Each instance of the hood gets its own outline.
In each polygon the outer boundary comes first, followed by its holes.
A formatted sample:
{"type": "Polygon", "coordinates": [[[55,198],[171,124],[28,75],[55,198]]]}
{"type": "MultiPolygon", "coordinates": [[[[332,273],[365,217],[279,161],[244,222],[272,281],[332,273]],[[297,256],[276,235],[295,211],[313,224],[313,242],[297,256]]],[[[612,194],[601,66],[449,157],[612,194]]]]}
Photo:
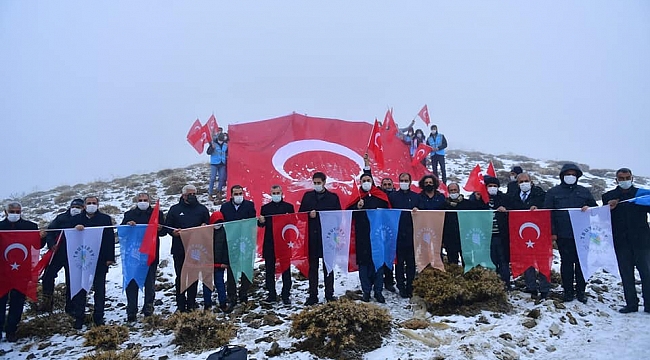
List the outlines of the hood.
{"type": "Polygon", "coordinates": [[[575,170],[577,173],[577,178],[580,178],[583,174],[583,173],[579,167],[575,164],[571,163],[565,163],[561,169],[560,174],[559,174],[561,179],[564,174],[564,173],[570,170],[575,170]]]}

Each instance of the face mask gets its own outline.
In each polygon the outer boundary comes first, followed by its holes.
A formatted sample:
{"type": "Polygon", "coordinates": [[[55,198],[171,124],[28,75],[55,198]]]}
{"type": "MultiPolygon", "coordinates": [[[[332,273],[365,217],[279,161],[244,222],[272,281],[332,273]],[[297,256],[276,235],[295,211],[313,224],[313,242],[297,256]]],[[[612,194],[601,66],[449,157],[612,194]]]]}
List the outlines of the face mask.
{"type": "Polygon", "coordinates": [[[460,194],[461,193],[450,193],[449,196],[450,199],[455,200],[459,198],[460,194]]]}
{"type": "Polygon", "coordinates": [[[7,219],[11,222],[16,222],[20,219],[21,215],[22,214],[18,214],[10,213],[12,214],[7,214],[7,219]]]}
{"type": "Polygon", "coordinates": [[[221,228],[223,224],[221,223],[216,223],[218,224],[214,224],[214,229],[219,229],[221,228]]]}
{"type": "Polygon", "coordinates": [[[388,193],[393,191],[393,188],[388,188],[386,189],[383,190],[388,193]]]}
{"type": "Polygon", "coordinates": [[[618,183],[619,187],[620,187],[625,190],[629,189],[632,185],[632,180],[627,180],[625,181],[621,181],[618,183]]]}
{"type": "Polygon", "coordinates": [[[516,176],[510,176],[509,179],[510,177],[510,181],[516,181],[516,176]]]}
{"type": "Polygon", "coordinates": [[[400,189],[405,191],[410,189],[410,182],[400,182],[400,189]]]}
{"type": "Polygon", "coordinates": [[[519,187],[522,192],[529,192],[531,190],[532,184],[529,182],[524,182],[519,184],[519,187]]]}
{"type": "Polygon", "coordinates": [[[272,201],[276,203],[279,203],[282,199],[282,195],[271,195],[272,201]]]}
{"type": "Polygon", "coordinates": [[[234,198],[233,199],[234,203],[238,205],[242,203],[244,199],[243,195],[236,195],[232,197],[234,198]]]}
{"type": "Polygon", "coordinates": [[[422,134],[418,134],[417,137],[421,139],[422,137],[423,139],[423,135],[422,134]]]}
{"type": "Polygon", "coordinates": [[[149,202],[138,202],[137,205],[138,209],[142,210],[143,211],[149,208],[150,205],[149,202]]]}
{"type": "Polygon", "coordinates": [[[322,192],[324,188],[323,185],[318,185],[314,184],[314,189],[315,191],[320,193],[321,192],[322,192]]]}
{"type": "Polygon", "coordinates": [[[70,208],[70,212],[71,216],[75,216],[81,213],[82,211],[82,209],[76,208],[70,208]]]}
{"type": "Polygon", "coordinates": [[[372,187],[372,183],[368,182],[363,182],[361,186],[363,190],[367,192],[370,191],[371,187],[372,187]]]}
{"type": "Polygon", "coordinates": [[[489,195],[493,196],[497,194],[498,192],[498,188],[496,187],[488,187],[487,190],[489,195]]]}
{"type": "Polygon", "coordinates": [[[433,192],[435,190],[434,185],[425,185],[424,188],[425,191],[428,192],[433,192]]]}
{"type": "Polygon", "coordinates": [[[572,185],[576,183],[577,179],[577,177],[573,175],[565,175],[564,178],[564,182],[569,185],[572,185]]]}
{"type": "Polygon", "coordinates": [[[198,204],[198,200],[195,194],[192,194],[187,196],[187,200],[188,204],[193,206],[197,204],[198,204]]]}
{"type": "Polygon", "coordinates": [[[223,141],[219,140],[217,140],[217,143],[221,145],[222,143],[223,145],[223,141]]]}
{"type": "Polygon", "coordinates": [[[87,204],[86,207],[86,212],[90,214],[92,214],[96,212],[98,208],[98,205],[94,204],[87,204]]]}

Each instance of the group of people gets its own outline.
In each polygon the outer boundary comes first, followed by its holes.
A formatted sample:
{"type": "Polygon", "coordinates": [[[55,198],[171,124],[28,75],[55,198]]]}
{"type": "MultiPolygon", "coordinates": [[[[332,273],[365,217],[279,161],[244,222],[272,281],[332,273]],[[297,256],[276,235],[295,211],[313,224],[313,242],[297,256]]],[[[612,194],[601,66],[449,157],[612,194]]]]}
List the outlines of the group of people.
{"type": "Polygon", "coordinates": [[[421,160],[423,166],[427,167],[427,161],[430,161],[433,173],[437,178],[441,179],[443,183],[447,183],[445,159],[447,144],[447,140],[444,134],[438,132],[438,128],[435,124],[430,127],[431,133],[426,137],[421,129],[414,130],[413,126],[415,122],[414,119],[408,127],[400,130],[397,135],[401,140],[409,146],[409,151],[411,156],[414,156],[420,144],[425,144],[433,148],[429,155],[421,160]],[[440,177],[438,172],[438,168],[440,168],[440,177]]]}
{"type": "MultiPolygon", "coordinates": [[[[398,174],[398,186],[389,178],[382,179],[376,186],[366,158],[366,167],[360,178],[359,195],[343,207],[337,194],[327,189],[327,176],[320,171],[312,175],[313,190],[305,191],[297,211],[308,213],[309,290],[305,306],[319,303],[319,266],[323,271],[325,301],[334,301],[334,274],[319,263],[323,257],[323,237],[319,215],[320,211],[388,208],[412,210],[400,213],[397,238],[396,262],[394,269],[384,265],[377,272],[373,263],[369,221],[364,211],[355,211],[353,215],[356,243],[356,258],[364,302],[370,301],[372,294],[377,302],[384,303],[383,288],[397,293],[404,298],[412,297],[416,272],[411,211],[426,210],[494,210],[491,244],[491,258],[506,288],[510,288],[511,275],[509,261],[508,210],[563,209],[580,208],[584,211],[597,205],[590,191],[577,183],[583,172],[574,164],[565,164],[560,171],[560,184],[545,192],[519,166],[512,169],[507,194],[500,191],[500,180],[486,175],[485,184],[489,198],[485,202],[478,191],[465,198],[456,182],[447,184],[448,197],[437,191],[440,183],[435,175],[426,175],[418,181],[419,192],[413,191],[411,174],[398,174]]],[[[228,313],[239,303],[247,303],[251,280],[242,275],[239,289],[229,265],[227,240],[223,223],[238,220],[256,218],[259,227],[264,228],[263,256],[266,264],[265,287],[268,293],[265,302],[291,304],[291,275],[288,269],[282,275],[282,287],[279,298],[276,289],[274,239],[272,222],[274,215],[294,213],[294,205],[284,201],[282,186],[274,185],[270,188],[271,202],[262,206],[258,216],[254,202],[245,198],[244,189],[238,185],[230,186],[230,198],[222,204],[220,210],[212,213],[198,200],[196,186],[185,185],[180,200],[165,213],[159,212],[158,248],[161,236],[168,234],[172,237],[171,253],[174,261],[176,303],[177,311],[185,312],[198,309],[197,297],[198,281],[181,292],[181,273],[186,253],[179,233],[184,229],[212,224],[214,228],[214,277],[219,309],[228,313]]],[[[63,267],[66,271],[67,292],[65,310],[74,317],[74,328],[79,329],[83,327],[87,293],[83,290],[70,299],[68,264],[63,229],[105,226],[101,240],[101,249],[93,283],[94,291],[93,321],[97,326],[104,323],[106,273],[115,260],[115,239],[111,217],[99,211],[99,198],[90,196],[72,201],[69,208],[50,223],[49,228],[57,231],[42,232],[42,245],[52,247],[60,236],[59,247],[42,278],[43,294],[39,308],[44,311],[52,311],[54,280],[63,267]]],[[[646,312],[650,312],[650,232],[646,218],[650,208],[625,201],[637,197],[631,169],[621,168],[616,173],[617,187],[601,196],[611,209],[614,243],[627,304],[619,311],[623,313],[638,311],[639,306],[635,283],[634,268],[638,269],[641,279],[646,312]]],[[[578,300],[587,303],[584,278],[581,271],[569,215],[566,211],[552,211],[552,237],[557,243],[561,260],[561,272],[564,301],[578,300]]],[[[446,212],[442,242],[448,263],[463,264],[457,212],[446,212]]],[[[14,290],[0,299],[0,324],[5,324],[5,309],[8,300],[10,305],[5,330],[8,341],[16,341],[16,329],[24,307],[25,295],[14,290]]],[[[141,193],[136,196],[136,206],[124,214],[122,225],[147,224],[154,212],[149,194],[141,193]]],[[[6,218],[0,222],[0,230],[37,230],[37,224],[21,218],[21,204],[13,202],[5,207],[6,218]]],[[[550,289],[549,280],[530,267],[525,273],[527,291],[537,298],[547,298],[550,289]]],[[[155,280],[158,258],[150,266],[145,282],[143,314],[148,317],[154,313],[155,280]]],[[[138,287],[134,279],[127,287],[127,321],[136,321],[138,309],[138,287]]],[[[204,309],[212,308],[212,290],[203,285],[204,309]]]]}

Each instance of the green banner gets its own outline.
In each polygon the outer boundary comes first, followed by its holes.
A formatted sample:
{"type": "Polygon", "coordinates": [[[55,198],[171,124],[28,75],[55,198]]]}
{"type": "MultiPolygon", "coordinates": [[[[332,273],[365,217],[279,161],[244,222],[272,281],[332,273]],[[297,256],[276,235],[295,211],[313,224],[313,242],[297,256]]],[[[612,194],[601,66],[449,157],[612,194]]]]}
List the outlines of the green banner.
{"type": "Polygon", "coordinates": [[[489,211],[459,211],[458,215],[462,252],[463,259],[465,263],[465,272],[478,265],[491,269],[496,269],[490,257],[490,249],[493,221],[493,212],[489,211]]]}
{"type": "Polygon", "coordinates": [[[256,252],[257,222],[256,218],[247,219],[229,222],[224,223],[226,233],[228,248],[230,265],[236,282],[240,279],[242,272],[252,283],[253,279],[253,271],[256,252]]]}

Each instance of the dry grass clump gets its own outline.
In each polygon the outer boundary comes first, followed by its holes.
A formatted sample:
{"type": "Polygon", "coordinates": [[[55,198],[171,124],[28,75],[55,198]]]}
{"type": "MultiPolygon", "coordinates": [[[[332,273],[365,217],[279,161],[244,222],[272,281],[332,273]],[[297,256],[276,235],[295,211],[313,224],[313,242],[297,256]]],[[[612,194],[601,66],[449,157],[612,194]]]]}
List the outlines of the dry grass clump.
{"type": "Polygon", "coordinates": [[[476,267],[464,274],[454,265],[450,265],[446,273],[436,269],[428,268],[420,273],[414,283],[414,294],[420,297],[425,301],[428,311],[434,315],[442,315],[459,314],[467,316],[472,316],[483,310],[498,312],[507,312],[512,308],[508,302],[503,282],[499,278],[495,272],[481,267],[476,267]]]}
{"type": "Polygon", "coordinates": [[[304,339],[296,345],[298,349],[308,351],[318,356],[339,359],[361,359],[364,353],[380,347],[382,343],[382,338],[389,333],[391,326],[391,317],[386,309],[370,304],[352,302],[344,299],[335,302],[331,302],[304,310],[295,316],[290,332],[290,336],[304,339]]]}
{"type": "Polygon", "coordinates": [[[17,336],[20,338],[34,338],[45,339],[58,334],[64,335],[68,335],[75,332],[72,328],[72,318],[63,312],[56,312],[54,313],[34,317],[20,323],[17,329],[17,336]]]}
{"type": "Polygon", "coordinates": [[[119,208],[113,205],[109,205],[102,205],[101,210],[103,212],[106,214],[113,215],[121,214],[122,212],[123,211],[119,208]]]}
{"type": "Polygon", "coordinates": [[[81,360],[140,360],[141,358],[139,354],[141,348],[137,347],[129,349],[125,349],[118,351],[114,350],[102,351],[97,351],[94,353],[81,357],[81,360]]]}
{"type": "Polygon", "coordinates": [[[176,313],[169,317],[165,322],[165,327],[174,331],[174,338],[173,343],[179,346],[177,352],[181,353],[190,352],[199,353],[204,351],[221,347],[227,344],[236,334],[236,328],[232,323],[217,318],[216,315],[208,311],[195,311],[188,313],[176,313]]]}
{"type": "Polygon", "coordinates": [[[83,346],[92,346],[102,350],[115,350],[129,338],[129,331],[126,326],[118,325],[104,325],[92,327],[83,335],[86,340],[83,346]]]}

